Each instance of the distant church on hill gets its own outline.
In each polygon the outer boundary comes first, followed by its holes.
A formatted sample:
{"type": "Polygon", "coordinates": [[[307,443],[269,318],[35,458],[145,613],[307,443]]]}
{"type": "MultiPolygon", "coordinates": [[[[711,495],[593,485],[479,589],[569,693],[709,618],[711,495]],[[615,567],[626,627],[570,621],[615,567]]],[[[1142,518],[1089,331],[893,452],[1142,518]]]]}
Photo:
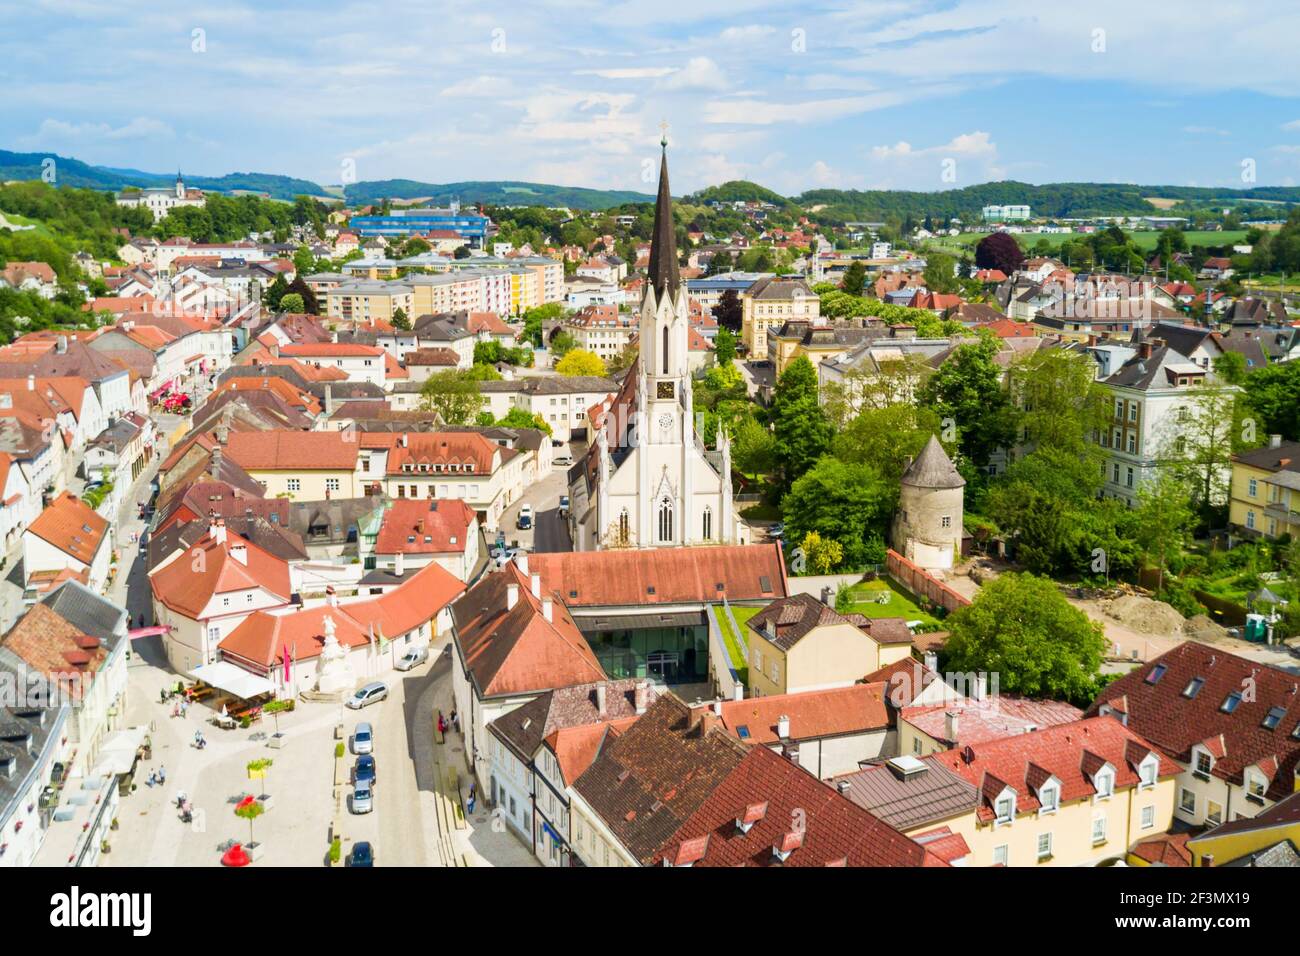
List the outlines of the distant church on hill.
{"type": "Polygon", "coordinates": [[[694,428],[689,352],[689,307],[685,285],[680,276],[664,140],[647,280],[639,317],[639,357],[628,372],[619,393],[601,413],[588,454],[570,472],[570,488],[575,550],[737,543],[737,524],[733,508],[729,438],[719,429],[716,451],[707,450],[694,428]]]}

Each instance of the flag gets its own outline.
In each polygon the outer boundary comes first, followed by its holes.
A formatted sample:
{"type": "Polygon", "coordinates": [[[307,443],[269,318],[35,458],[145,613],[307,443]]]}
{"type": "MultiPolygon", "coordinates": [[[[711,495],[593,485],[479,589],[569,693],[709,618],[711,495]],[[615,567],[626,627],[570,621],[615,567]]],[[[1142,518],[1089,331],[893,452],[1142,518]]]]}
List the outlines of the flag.
{"type": "Polygon", "coordinates": [[[292,674],[291,667],[291,661],[289,645],[286,642],[283,646],[282,655],[284,681],[287,686],[290,683],[292,674]]]}

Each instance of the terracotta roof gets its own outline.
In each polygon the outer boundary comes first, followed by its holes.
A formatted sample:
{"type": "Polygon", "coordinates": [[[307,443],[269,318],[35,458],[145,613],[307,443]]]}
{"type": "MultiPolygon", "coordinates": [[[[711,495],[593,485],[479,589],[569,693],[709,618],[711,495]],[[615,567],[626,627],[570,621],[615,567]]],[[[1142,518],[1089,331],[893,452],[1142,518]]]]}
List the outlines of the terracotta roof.
{"type": "Polygon", "coordinates": [[[723,778],[743,760],[747,749],[715,724],[711,726],[707,714],[695,720],[689,708],[671,692],[660,697],[647,711],[623,732],[607,740],[599,755],[574,784],[574,789],[600,817],[627,850],[639,861],[648,863],[656,851],[691,817],[723,778]]]}
{"type": "Polygon", "coordinates": [[[90,564],[104,539],[109,525],[108,521],[79,499],[65,491],[37,516],[27,530],[85,565],[90,564]]]}
{"type": "Polygon", "coordinates": [[[708,840],[695,855],[693,866],[883,867],[947,866],[945,861],[912,839],[902,835],[794,763],[763,747],[752,748],[740,763],[729,770],[698,807],[651,855],[650,862],[673,861],[684,843],[708,840]],[[750,807],[755,809],[744,831],[737,823],[750,807]]]}
{"type": "Polygon", "coordinates": [[[281,356],[300,358],[325,357],[339,358],[346,357],[374,357],[386,354],[382,348],[354,343],[318,342],[317,343],[285,345],[280,347],[281,356]]]}
{"type": "Polygon", "coordinates": [[[98,638],[86,634],[43,602],[32,605],[0,642],[0,647],[16,655],[33,669],[48,676],[78,697],[85,689],[80,680],[64,679],[77,675],[95,674],[107,658],[108,650],[98,638]]]}
{"type": "Polygon", "coordinates": [[[857,684],[846,687],[800,693],[765,696],[736,701],[723,701],[721,705],[723,727],[745,743],[767,745],[780,742],[777,732],[778,717],[784,716],[789,719],[789,740],[797,741],[883,730],[890,726],[890,718],[886,704],[887,684],[857,684]]]}
{"type": "Polygon", "coordinates": [[[1128,852],[1152,865],[1175,867],[1190,867],[1192,863],[1192,855],[1187,846],[1190,834],[1186,832],[1161,834],[1139,842],[1128,852]]]}
{"type": "Polygon", "coordinates": [[[903,707],[899,716],[933,739],[952,747],[1000,739],[1078,720],[1084,715],[1081,710],[1063,702],[1048,700],[1037,700],[1006,696],[995,696],[980,700],[965,698],[933,706],[903,707]],[[947,734],[948,713],[957,714],[957,739],[950,739],[947,734]]]}
{"type": "Polygon", "coordinates": [[[715,603],[725,595],[731,602],[785,597],[787,584],[778,544],[613,550],[529,555],[530,570],[541,573],[544,590],[556,593],[570,608],[685,603],[715,603]]]}
{"type": "Polygon", "coordinates": [[[485,576],[453,606],[453,635],[461,660],[482,697],[540,692],[554,688],[606,680],[606,674],[561,601],[553,601],[551,622],[545,619],[541,600],[531,594],[531,581],[512,563],[502,570],[485,576]],[[507,608],[508,587],[511,583],[519,587],[514,608],[507,608]]]}
{"type": "Polygon", "coordinates": [[[800,592],[772,602],[748,620],[747,626],[783,650],[791,648],[810,632],[818,627],[849,624],[865,631],[871,622],[860,614],[842,615],[813,596],[800,592]]]}
{"type": "Polygon", "coordinates": [[[433,466],[471,465],[473,470],[462,474],[491,475],[495,456],[506,451],[480,434],[473,432],[412,432],[408,433],[376,435],[366,433],[361,436],[361,446],[371,447],[371,442],[390,449],[387,458],[387,474],[394,475],[421,473],[420,465],[429,465],[428,474],[446,474],[433,471],[433,466]]]}
{"type": "Polygon", "coordinates": [[[1036,788],[1053,775],[1060,783],[1060,803],[1093,796],[1097,792],[1086,765],[1093,771],[1108,762],[1115,771],[1114,792],[1132,787],[1138,783],[1137,765],[1151,752],[1159,758],[1159,777],[1176,777],[1181,768],[1114,717],[1097,717],[974,745],[933,755],[933,759],[966,779],[981,791],[981,802],[977,814],[981,821],[993,820],[996,798],[1006,786],[1015,791],[1017,815],[1039,809],[1036,788]]]}
{"type": "Polygon", "coordinates": [[[397,499],[390,502],[384,514],[374,548],[377,554],[414,553],[443,553],[464,551],[471,524],[476,520],[476,512],[460,499],[397,499]]]}
{"type": "Polygon", "coordinates": [[[349,441],[345,432],[325,431],[312,432],[290,431],[245,431],[230,433],[226,447],[227,454],[247,470],[353,470],[356,466],[359,445],[355,440],[349,441]]]}
{"type": "MultiPolygon", "coordinates": [[[[488,728],[525,761],[531,760],[543,741],[555,738],[559,731],[582,727],[596,730],[597,740],[604,735],[605,725],[636,718],[636,689],[639,684],[645,684],[646,707],[656,699],[656,693],[644,679],[629,678],[576,685],[551,690],[493,721],[488,728]],[[604,699],[603,712],[600,703],[602,694],[604,699]]],[[[566,746],[573,746],[576,741],[565,739],[566,746]]],[[[571,784],[577,774],[565,778],[571,784]]]]}
{"type": "Polygon", "coordinates": [[[1300,758],[1300,677],[1232,654],[1218,648],[1188,640],[1107,686],[1087,711],[1090,716],[1107,707],[1127,713],[1128,726],[1154,743],[1164,754],[1189,764],[1193,746],[1213,739],[1222,755],[1213,762],[1212,775],[1241,785],[1246,767],[1272,767],[1267,795],[1275,801],[1292,792],[1294,775],[1300,758]],[[1233,693],[1243,695],[1231,714],[1222,710],[1226,700],[1233,693]],[[1187,696],[1194,678],[1202,682],[1194,696],[1187,696]],[[1266,727],[1273,709],[1277,708],[1275,726],[1266,727]],[[1254,694],[1241,694],[1246,686],[1253,686],[1254,694]]]}
{"type": "Polygon", "coordinates": [[[439,565],[429,564],[391,591],[379,597],[305,609],[283,609],[272,612],[260,611],[249,615],[218,645],[223,656],[252,664],[261,671],[271,668],[280,660],[286,646],[294,660],[302,661],[317,658],[324,641],[324,621],[327,616],[334,621],[336,638],[342,646],[353,647],[365,645],[382,638],[390,640],[435,620],[439,612],[463,590],[464,585],[439,565]]]}
{"type": "Polygon", "coordinates": [[[230,536],[221,544],[210,533],[165,565],[150,571],[150,584],[154,598],[172,610],[196,621],[213,597],[218,594],[263,588],[287,604],[292,594],[288,564],[245,539],[230,536]],[[230,548],[243,546],[246,562],[230,554],[230,548]]]}
{"type": "Polygon", "coordinates": [[[440,347],[414,350],[407,352],[404,359],[407,366],[442,366],[449,367],[456,366],[459,361],[459,356],[453,349],[440,347]]]}

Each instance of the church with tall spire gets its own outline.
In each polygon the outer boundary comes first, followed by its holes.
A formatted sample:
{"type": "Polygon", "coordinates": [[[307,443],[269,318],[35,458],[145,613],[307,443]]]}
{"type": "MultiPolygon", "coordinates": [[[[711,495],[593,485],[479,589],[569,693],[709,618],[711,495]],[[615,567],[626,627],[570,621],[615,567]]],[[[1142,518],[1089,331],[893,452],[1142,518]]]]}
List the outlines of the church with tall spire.
{"type": "Polygon", "coordinates": [[[716,449],[708,450],[695,429],[689,361],[689,303],[679,267],[665,140],[662,154],[647,279],[639,313],[638,358],[627,373],[618,395],[595,415],[593,438],[586,457],[571,469],[570,487],[575,549],[642,548],[737,543],[737,524],[733,510],[729,438],[719,429],[716,449]]]}

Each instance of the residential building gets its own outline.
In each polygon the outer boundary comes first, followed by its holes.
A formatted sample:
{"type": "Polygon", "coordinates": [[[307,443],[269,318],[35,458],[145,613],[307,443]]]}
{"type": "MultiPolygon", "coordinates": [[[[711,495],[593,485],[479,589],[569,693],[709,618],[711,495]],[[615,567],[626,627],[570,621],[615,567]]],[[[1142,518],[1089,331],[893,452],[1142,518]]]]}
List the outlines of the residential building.
{"type": "Polygon", "coordinates": [[[1293,538],[1300,536],[1300,442],[1283,441],[1279,435],[1271,435],[1267,446],[1233,455],[1229,500],[1229,522],[1235,531],[1248,537],[1274,539],[1287,535],[1293,538]]]}
{"type": "Polygon", "coordinates": [[[65,491],[56,497],[31,523],[23,534],[23,562],[25,581],[30,583],[37,574],[69,571],[93,591],[101,591],[108,581],[112,534],[109,522],[81,500],[65,491]]]}
{"type": "Polygon", "coordinates": [[[747,354],[753,358],[768,358],[768,329],[774,327],[780,328],[787,320],[804,320],[814,324],[820,315],[820,299],[811,290],[804,278],[797,276],[771,276],[758,279],[741,292],[742,314],[741,341],[747,354]]]}

